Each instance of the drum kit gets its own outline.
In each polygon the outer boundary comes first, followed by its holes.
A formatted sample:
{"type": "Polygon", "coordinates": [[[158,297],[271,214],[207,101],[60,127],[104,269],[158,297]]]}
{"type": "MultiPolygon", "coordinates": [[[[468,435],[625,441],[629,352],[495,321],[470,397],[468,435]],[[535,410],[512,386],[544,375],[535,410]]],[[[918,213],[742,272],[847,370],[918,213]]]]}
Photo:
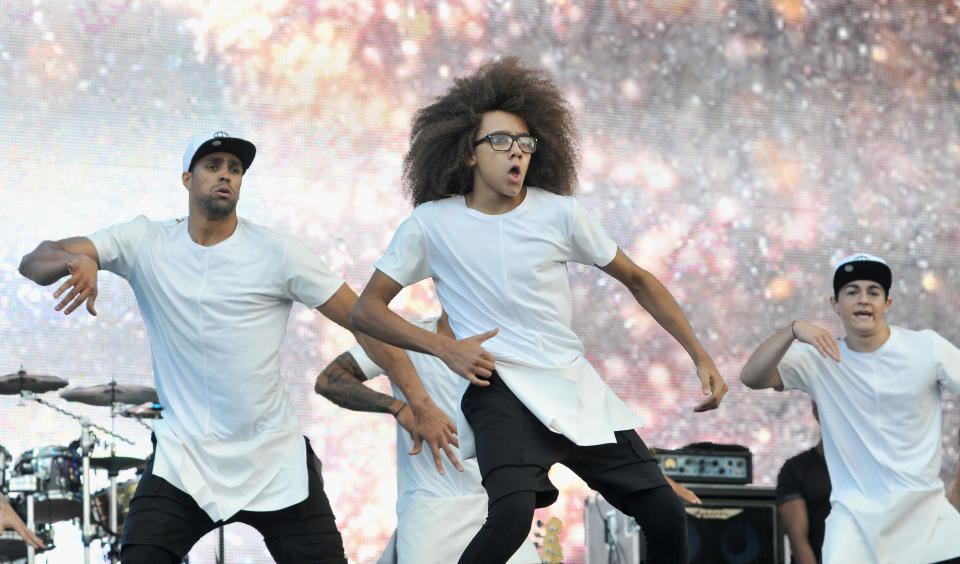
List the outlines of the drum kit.
{"type": "MultiPolygon", "coordinates": [[[[116,440],[136,444],[130,440],[50,402],[39,396],[68,387],[68,382],[60,377],[28,373],[22,369],[17,372],[0,377],[0,395],[18,395],[24,400],[35,401],[79,422],[82,436],[66,446],[52,445],[27,450],[14,461],[7,450],[0,444],[0,493],[7,495],[12,507],[45,544],[48,551],[53,545],[53,523],[79,519],[84,547],[84,562],[90,562],[90,543],[97,539],[110,548],[108,556],[113,563],[119,560],[119,542],[122,528],[138,479],[117,482],[120,471],[132,469],[142,472],[149,459],[115,455],[116,440]],[[98,443],[97,434],[110,436],[110,456],[92,457],[93,446],[98,443]],[[109,479],[109,487],[93,492],[91,470],[104,471],[109,479]]],[[[111,407],[111,420],[117,416],[132,418],[153,430],[145,420],[161,418],[162,411],[154,388],[111,383],[103,385],[63,389],[59,395],[63,400],[96,406],[111,407]]],[[[0,562],[23,560],[32,564],[37,551],[23,541],[17,533],[8,529],[0,534],[0,562]]]]}

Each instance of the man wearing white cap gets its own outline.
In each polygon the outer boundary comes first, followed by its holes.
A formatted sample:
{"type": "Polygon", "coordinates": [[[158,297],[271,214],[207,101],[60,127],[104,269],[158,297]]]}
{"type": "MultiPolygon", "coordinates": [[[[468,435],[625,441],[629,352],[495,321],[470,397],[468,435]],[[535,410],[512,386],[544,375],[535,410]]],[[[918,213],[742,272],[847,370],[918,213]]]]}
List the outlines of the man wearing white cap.
{"type": "Polygon", "coordinates": [[[798,319],[759,345],[741,371],[741,381],[752,389],[804,390],[814,398],[819,410],[825,456],[832,486],[831,509],[827,522],[822,561],[826,564],[866,563],[923,564],[960,561],[960,514],[947,500],[941,478],[941,389],[960,392],[960,350],[932,330],[916,331],[887,325],[885,316],[893,301],[889,296],[892,274],[885,260],[862,252],[841,260],[835,269],[831,305],[843,324],[845,335],[835,339],[827,330],[798,319]]]}
{"type": "MultiPolygon", "coordinates": [[[[20,273],[44,286],[70,275],[53,295],[62,301],[54,309],[69,314],[82,304],[94,316],[98,269],[108,270],[128,280],[136,296],[150,339],[157,390],[165,415],[154,427],[155,457],[143,475],[123,526],[122,553],[123,563],[179,563],[198,539],[221,523],[244,522],[260,531],[273,558],[280,563],[345,563],[343,544],[320,476],[321,465],[301,431],[280,374],[279,350],[292,302],[299,301],[351,331],[349,316],[356,299],[354,292],[300,241],[238,218],[236,208],[243,175],[251,166],[257,149],[249,142],[220,131],[195,138],[184,152],[182,182],[189,194],[189,217],[157,223],[142,216],[83,237],[44,242],[21,260],[20,273]]],[[[371,356],[397,370],[413,369],[404,353],[357,334],[371,356]]],[[[419,425],[432,414],[448,432],[455,427],[434,405],[435,412],[416,404],[419,425]]]]}

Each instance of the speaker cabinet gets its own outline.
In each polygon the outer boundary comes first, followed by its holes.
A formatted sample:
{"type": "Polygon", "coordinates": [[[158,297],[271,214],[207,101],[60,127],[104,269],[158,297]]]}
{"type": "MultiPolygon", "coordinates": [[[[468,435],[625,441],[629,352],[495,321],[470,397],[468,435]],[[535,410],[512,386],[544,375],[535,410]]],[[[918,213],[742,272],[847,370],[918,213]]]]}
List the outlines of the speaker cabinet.
{"type": "Polygon", "coordinates": [[[719,485],[692,485],[688,487],[704,502],[702,506],[687,506],[688,543],[690,564],[782,564],[784,560],[784,551],[774,488],[766,487],[719,485]]]}
{"type": "MultiPolygon", "coordinates": [[[[785,558],[774,488],[767,487],[701,484],[695,485],[685,484],[703,501],[702,506],[686,505],[687,519],[689,564],[784,564],[785,558]]],[[[586,500],[584,517],[587,549],[587,564],[606,564],[610,562],[625,564],[645,564],[643,533],[633,520],[615,509],[600,496],[596,495],[586,500]]]]}

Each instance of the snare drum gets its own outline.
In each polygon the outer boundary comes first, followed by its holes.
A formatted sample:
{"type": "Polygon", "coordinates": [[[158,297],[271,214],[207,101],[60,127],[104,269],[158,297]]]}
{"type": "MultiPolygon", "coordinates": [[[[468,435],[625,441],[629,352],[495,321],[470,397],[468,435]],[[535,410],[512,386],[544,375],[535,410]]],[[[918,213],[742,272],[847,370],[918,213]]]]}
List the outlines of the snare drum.
{"type": "Polygon", "coordinates": [[[99,491],[91,497],[91,502],[93,521],[103,527],[106,531],[115,533],[117,537],[121,536],[125,518],[129,511],[130,503],[139,483],[139,479],[132,479],[117,484],[117,531],[110,531],[109,522],[110,491],[109,487],[99,491]]]}
{"type": "Polygon", "coordinates": [[[34,500],[34,512],[36,523],[51,523],[80,517],[82,509],[82,493],[81,484],[82,464],[80,454],[73,448],[58,446],[49,446],[30,450],[22,454],[13,468],[12,477],[32,475],[36,476],[37,484],[34,500]]]}
{"type": "MultiPolygon", "coordinates": [[[[14,561],[26,558],[27,554],[27,546],[19,534],[11,530],[7,530],[0,532],[0,562],[14,561]]],[[[49,549],[54,548],[53,539],[53,531],[51,525],[47,524],[37,524],[35,533],[45,544],[47,548],[35,550],[37,554],[49,549]]]]}

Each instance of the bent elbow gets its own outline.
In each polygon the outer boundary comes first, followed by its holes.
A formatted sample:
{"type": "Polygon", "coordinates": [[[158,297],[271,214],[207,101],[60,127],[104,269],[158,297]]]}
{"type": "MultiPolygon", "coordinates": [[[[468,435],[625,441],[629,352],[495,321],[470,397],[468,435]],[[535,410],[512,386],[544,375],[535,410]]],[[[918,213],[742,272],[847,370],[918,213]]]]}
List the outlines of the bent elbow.
{"type": "Polygon", "coordinates": [[[739,378],[740,382],[747,387],[755,390],[763,388],[758,382],[755,376],[745,371],[741,371],[739,378]]]}
{"type": "Polygon", "coordinates": [[[29,274],[29,270],[28,257],[30,255],[25,255],[21,260],[18,266],[18,273],[24,277],[33,280],[29,274]]]}
{"type": "Polygon", "coordinates": [[[18,267],[18,272],[24,277],[42,286],[46,286],[51,284],[56,281],[57,278],[45,277],[41,276],[37,271],[35,263],[30,254],[23,257],[18,267]]]}
{"type": "Polygon", "coordinates": [[[325,372],[322,372],[317,378],[315,382],[314,389],[315,393],[326,396],[325,395],[327,388],[328,379],[325,372]]]}
{"type": "Polygon", "coordinates": [[[750,370],[744,369],[740,375],[740,382],[750,389],[757,390],[762,390],[772,388],[778,390],[782,390],[782,384],[780,384],[778,373],[775,371],[765,374],[750,370]]]}
{"type": "Polygon", "coordinates": [[[367,333],[369,326],[369,307],[368,300],[361,295],[357,300],[351,311],[350,318],[350,323],[354,330],[367,333]]]}

